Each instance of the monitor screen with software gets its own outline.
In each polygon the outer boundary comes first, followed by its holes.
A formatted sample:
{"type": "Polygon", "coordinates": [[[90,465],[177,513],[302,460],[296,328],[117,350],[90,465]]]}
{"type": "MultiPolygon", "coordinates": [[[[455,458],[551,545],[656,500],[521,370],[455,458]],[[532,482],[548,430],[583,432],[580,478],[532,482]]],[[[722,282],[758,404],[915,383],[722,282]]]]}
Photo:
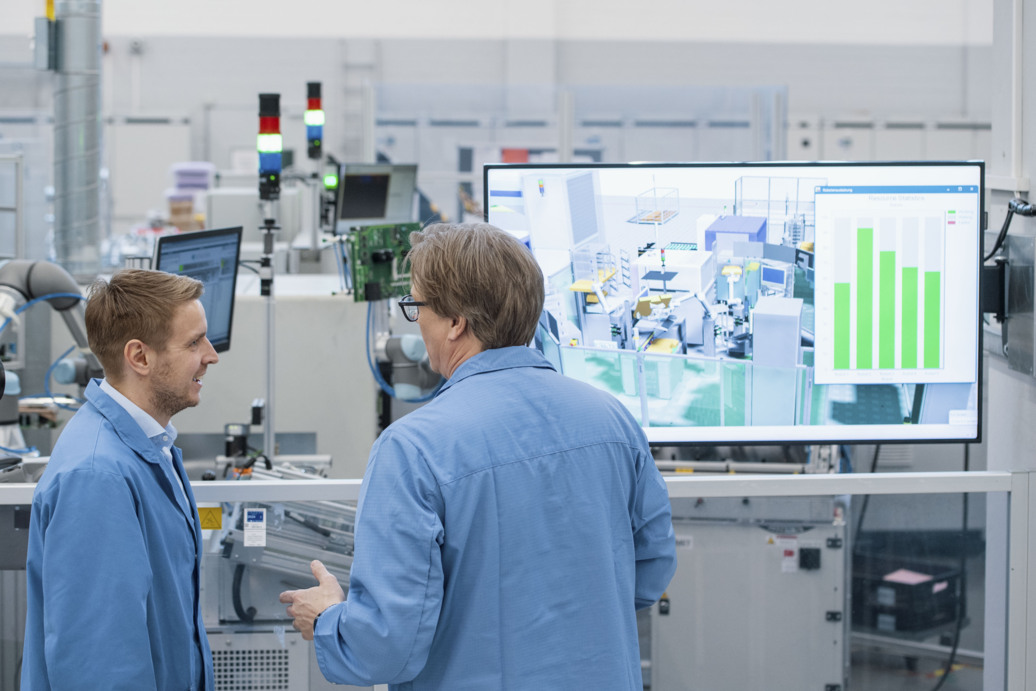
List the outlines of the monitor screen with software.
{"type": "Polygon", "coordinates": [[[347,163],[340,166],[336,199],[336,234],[345,235],[351,227],[370,225],[413,222],[414,218],[414,205],[416,188],[417,164],[393,164],[383,163],[375,164],[347,163]]]}
{"type": "Polygon", "coordinates": [[[206,312],[208,338],[217,352],[229,350],[234,308],[237,273],[242,231],[240,226],[167,235],[158,238],[153,265],[155,269],[176,274],[188,275],[201,281],[205,287],[201,300],[206,312]]]}
{"type": "Polygon", "coordinates": [[[526,241],[543,269],[548,286],[545,307],[558,334],[541,327],[534,342],[564,373],[611,393],[635,415],[653,444],[838,443],[868,442],[967,441],[980,439],[981,318],[978,301],[982,242],[984,164],[978,161],[866,163],[496,164],[485,166],[483,197],[487,220],[526,241]]]}

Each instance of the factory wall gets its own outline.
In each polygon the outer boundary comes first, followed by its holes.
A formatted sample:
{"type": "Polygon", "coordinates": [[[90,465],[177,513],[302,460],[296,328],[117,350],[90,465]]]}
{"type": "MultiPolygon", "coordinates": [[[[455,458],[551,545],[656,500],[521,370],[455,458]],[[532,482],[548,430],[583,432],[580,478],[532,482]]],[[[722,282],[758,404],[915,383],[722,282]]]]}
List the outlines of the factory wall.
{"type": "MultiPolygon", "coordinates": [[[[399,115],[420,119],[513,118],[557,122],[561,93],[574,93],[574,118],[630,123],[642,118],[678,122],[745,115],[733,95],[725,98],[723,92],[767,87],[782,90],[780,109],[789,119],[773,158],[852,160],[985,157],[990,142],[991,45],[886,45],[771,42],[767,43],[517,38],[269,38],[246,36],[108,35],[103,77],[106,181],[111,185],[113,231],[121,232],[163,207],[171,161],[208,160],[221,169],[232,167],[235,153],[253,150],[258,92],[281,93],[286,149],[304,150],[301,121],[307,80],[322,82],[327,117],[325,149],[342,160],[365,160],[371,156],[365,119],[367,107],[379,115],[386,106],[383,90],[417,94],[399,115]]],[[[19,118],[46,117],[51,105],[50,76],[27,67],[26,37],[0,36],[0,55],[12,59],[3,67],[4,89],[0,90],[0,139],[24,136],[24,130],[47,132],[45,126],[12,122],[19,118]]],[[[728,132],[653,128],[636,134],[605,153],[607,160],[658,160],[661,151],[679,151],[683,160],[761,158],[762,154],[722,143],[728,132]],[[702,138],[712,146],[684,145],[692,136],[702,138]]],[[[438,154],[439,161],[419,160],[423,172],[455,163],[456,149],[438,154]]],[[[572,142],[580,149],[612,134],[594,132],[572,142]]]]}
{"type": "MultiPolygon", "coordinates": [[[[675,88],[688,85],[781,85],[789,88],[789,113],[796,116],[989,120],[989,58],[992,41],[992,0],[918,1],[907,5],[885,0],[858,7],[804,0],[776,4],[758,0],[735,4],[663,1],[636,4],[579,0],[496,1],[450,0],[431,5],[413,0],[357,4],[309,0],[286,7],[276,2],[185,2],[146,6],[126,0],[101,2],[103,33],[109,44],[105,70],[108,112],[117,115],[135,110],[190,110],[201,104],[240,102],[251,108],[257,90],[276,91],[291,97],[299,79],[319,79],[331,85],[354,86],[344,76],[374,83],[487,84],[655,84],[675,88]]],[[[0,62],[9,68],[25,60],[34,15],[42,14],[42,3],[6,3],[0,10],[0,62]]],[[[22,73],[0,95],[0,107],[44,106],[48,95],[35,84],[17,89],[22,73]]]]}
{"type": "MultiPolygon", "coordinates": [[[[783,86],[789,90],[788,111],[792,119],[804,118],[989,122],[991,89],[991,45],[899,45],[895,46],[717,42],[508,39],[475,38],[353,39],[111,35],[107,34],[108,49],[103,66],[106,111],[113,116],[170,111],[198,117],[207,104],[239,104],[252,110],[256,92],[282,92],[288,105],[304,100],[303,81],[323,81],[328,114],[347,88],[364,84],[503,85],[651,85],[677,89],[693,86],[783,86]]],[[[4,69],[5,88],[0,95],[1,108],[38,109],[50,106],[47,78],[23,64],[31,58],[26,37],[0,34],[0,63],[4,69]]],[[[670,109],[665,100],[649,104],[662,114],[670,109]]],[[[330,145],[335,146],[344,134],[328,131],[330,145]]]]}
{"type": "MultiPolygon", "coordinates": [[[[916,0],[906,5],[890,0],[876,0],[864,8],[812,0],[798,0],[777,4],[761,0],[746,0],[735,5],[702,1],[656,0],[635,5],[617,0],[443,0],[431,6],[420,0],[394,0],[384,3],[342,3],[331,0],[303,0],[288,7],[275,1],[223,0],[217,3],[198,0],[143,5],[132,0],[104,0],[104,28],[106,33],[152,35],[331,37],[417,37],[440,36],[451,38],[638,38],[757,41],[769,35],[777,42],[845,43],[863,38],[872,43],[974,43],[992,40],[991,0],[916,0]]],[[[33,17],[44,11],[42,2],[13,3],[3,11],[7,34],[27,30],[33,17]]]]}

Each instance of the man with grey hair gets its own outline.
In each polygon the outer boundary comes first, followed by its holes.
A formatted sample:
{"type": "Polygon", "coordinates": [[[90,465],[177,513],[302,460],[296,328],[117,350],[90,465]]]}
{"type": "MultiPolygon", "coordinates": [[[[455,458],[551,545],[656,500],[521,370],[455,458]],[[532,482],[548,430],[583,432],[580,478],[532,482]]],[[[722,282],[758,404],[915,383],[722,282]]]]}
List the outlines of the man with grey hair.
{"type": "Polygon", "coordinates": [[[374,444],[363,483],[355,526],[355,551],[347,601],[336,579],[316,560],[311,565],[319,586],[280,595],[297,629],[314,642],[321,670],[330,681],[359,685],[388,683],[399,689],[618,689],[642,691],[641,668],[635,611],[658,600],[675,571],[675,550],[668,494],[638,423],[615,398],[556,372],[538,352],[528,347],[545,301],[543,275],[528,249],[509,234],[487,224],[437,225],[411,235],[412,294],[399,302],[405,318],[418,324],[433,368],[448,379],[433,401],[390,426],[374,444]]]}
{"type": "Polygon", "coordinates": [[[93,380],[86,389],[84,403],[64,428],[32,497],[27,564],[27,610],[21,686],[24,691],[55,689],[183,689],[211,691],[215,688],[212,660],[199,606],[201,533],[196,505],[185,473],[171,418],[178,412],[199,403],[203,375],[219,358],[206,336],[207,320],[200,300],[204,285],[195,279],[157,271],[124,270],[91,285],[85,316],[88,344],[106,371],[104,380],[93,380]]]}

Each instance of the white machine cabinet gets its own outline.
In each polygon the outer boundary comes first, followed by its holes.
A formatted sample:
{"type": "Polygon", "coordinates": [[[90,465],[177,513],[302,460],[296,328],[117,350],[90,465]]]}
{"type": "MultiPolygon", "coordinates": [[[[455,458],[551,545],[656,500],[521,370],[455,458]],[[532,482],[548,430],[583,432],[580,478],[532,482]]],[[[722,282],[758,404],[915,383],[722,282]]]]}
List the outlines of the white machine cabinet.
{"type": "Polygon", "coordinates": [[[837,498],[674,499],[674,523],[679,567],[663,599],[651,608],[650,687],[653,691],[741,691],[745,689],[767,689],[771,691],[846,691],[849,660],[849,621],[847,573],[846,505],[837,498]]]}

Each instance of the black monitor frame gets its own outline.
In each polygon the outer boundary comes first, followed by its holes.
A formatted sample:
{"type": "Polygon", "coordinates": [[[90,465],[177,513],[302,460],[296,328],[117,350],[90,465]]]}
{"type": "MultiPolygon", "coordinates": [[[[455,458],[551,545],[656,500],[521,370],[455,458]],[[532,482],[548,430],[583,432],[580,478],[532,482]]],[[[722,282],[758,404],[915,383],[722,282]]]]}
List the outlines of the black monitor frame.
{"type": "Polygon", "coordinates": [[[205,306],[208,325],[207,336],[217,353],[229,350],[232,330],[237,277],[243,227],[233,227],[186,232],[160,236],[157,241],[152,265],[154,269],[182,275],[187,275],[202,281],[206,286],[200,302],[205,306]],[[219,250],[224,262],[230,262],[232,266],[223,270],[219,278],[214,279],[211,270],[211,261],[217,257],[208,257],[209,267],[199,266],[189,268],[173,267],[168,264],[179,254],[187,250],[219,250]]]}
{"type": "MultiPolygon", "coordinates": [[[[603,200],[605,214],[609,213],[608,203],[614,206],[618,199],[627,206],[621,219],[624,224],[634,223],[641,210],[633,198],[643,192],[640,187],[616,191],[618,176],[627,173],[654,174],[657,179],[656,197],[647,201],[657,205],[656,213],[685,213],[684,224],[690,219],[686,209],[668,208],[663,193],[674,173],[686,172],[700,177],[692,178],[699,182],[718,179],[730,182],[730,190],[724,188],[721,195],[701,194],[700,190],[680,189],[680,195],[721,197],[731,207],[712,209],[716,216],[743,214],[742,209],[733,209],[735,177],[770,177],[829,178],[829,186],[879,186],[883,184],[907,187],[912,173],[917,172],[922,185],[955,184],[964,179],[969,181],[966,192],[977,197],[977,204],[968,204],[968,232],[963,255],[956,256],[957,266],[966,266],[968,291],[974,282],[974,296],[966,296],[967,316],[947,305],[950,297],[944,297],[945,322],[953,321],[963,325],[969,341],[963,369],[970,372],[958,387],[972,387],[972,400],[964,412],[955,404],[945,404],[945,400],[960,396],[938,385],[906,383],[897,385],[905,402],[900,406],[911,424],[881,424],[832,422],[826,417],[827,411],[820,407],[822,423],[790,424],[786,426],[753,428],[754,421],[741,426],[724,427],[727,423],[680,426],[645,426],[644,430],[653,445],[839,444],[944,442],[953,443],[981,441],[982,427],[982,319],[978,290],[983,253],[985,167],[983,161],[931,161],[825,162],[761,162],[592,164],[487,164],[483,173],[483,202],[486,220],[523,237],[537,252],[536,211],[524,211],[524,198],[533,198],[530,204],[549,202],[552,180],[557,194],[566,184],[562,176],[590,171],[598,177],[595,193],[599,201],[595,213],[601,214],[603,200]],[[935,420],[937,406],[929,406],[930,399],[948,407],[946,422],[928,425],[928,420],[935,420]],[[525,232],[519,224],[508,228],[513,219],[521,217],[525,232]],[[515,180],[520,175],[526,176],[525,180],[515,180]],[[546,192],[548,199],[539,200],[546,192]],[[963,412],[965,423],[958,417],[963,412]]],[[[815,255],[797,248],[780,246],[775,260],[796,270],[798,281],[808,280],[811,284],[817,279],[814,264],[815,255]]],[[[757,239],[750,235],[752,229],[729,223],[729,229],[738,235],[739,248],[750,245],[757,239]]],[[[558,208],[569,209],[574,218],[559,219],[575,224],[576,208],[585,208],[585,200],[565,200],[558,208]]],[[[814,373],[811,365],[806,377],[809,389],[829,386],[813,382],[814,373]]],[[[855,412],[839,404],[838,414],[849,420],[855,412]]],[[[759,263],[765,265],[774,258],[768,252],[773,248],[766,243],[767,256],[760,256],[759,263]]],[[[640,411],[636,402],[627,400],[626,404],[636,416],[640,411]]],[[[815,344],[809,341],[804,329],[802,347],[814,348],[815,344]]],[[[696,240],[716,242],[715,235],[707,240],[704,230],[696,240]]],[[[864,392],[868,398],[879,391],[874,387],[864,392]]],[[[551,268],[564,263],[551,256],[551,268]]],[[[871,388],[864,385],[850,384],[847,389],[871,388]]],[[[564,337],[562,351],[571,345],[564,337]]],[[[877,236],[875,232],[875,250],[879,250],[877,236]]],[[[840,191],[825,188],[825,194],[840,191]]],[[[643,175],[637,180],[654,180],[643,175]]],[[[603,230],[605,222],[603,218],[598,224],[603,230]]],[[[669,220],[660,217],[659,225],[669,220]]],[[[825,267],[826,276],[830,276],[830,269],[825,267]]],[[[942,270],[948,276],[949,266],[942,270]]],[[[833,389],[818,392],[825,395],[833,389]]],[[[607,238],[602,229],[602,242],[607,238]]]]}

